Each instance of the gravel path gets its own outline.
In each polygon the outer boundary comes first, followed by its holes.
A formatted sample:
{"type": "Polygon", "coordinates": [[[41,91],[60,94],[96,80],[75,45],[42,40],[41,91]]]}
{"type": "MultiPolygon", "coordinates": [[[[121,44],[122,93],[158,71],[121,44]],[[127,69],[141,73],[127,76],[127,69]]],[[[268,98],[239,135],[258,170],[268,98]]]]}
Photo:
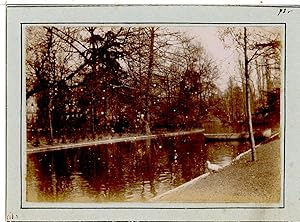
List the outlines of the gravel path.
{"type": "Polygon", "coordinates": [[[259,146],[256,151],[257,159],[255,162],[250,162],[250,152],[236,161],[231,165],[226,167],[218,172],[201,179],[197,179],[190,183],[166,194],[161,195],[149,201],[166,202],[207,202],[224,203],[228,202],[233,203],[279,203],[280,199],[281,186],[280,147],[280,140],[277,139],[266,144],[259,146]]]}

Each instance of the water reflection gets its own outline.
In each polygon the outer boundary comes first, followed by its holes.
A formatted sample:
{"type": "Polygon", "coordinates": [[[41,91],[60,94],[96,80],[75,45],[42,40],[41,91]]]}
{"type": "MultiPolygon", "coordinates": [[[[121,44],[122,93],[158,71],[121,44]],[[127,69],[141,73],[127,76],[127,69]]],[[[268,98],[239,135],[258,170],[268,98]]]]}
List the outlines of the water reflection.
{"type": "Polygon", "coordinates": [[[206,172],[206,167],[205,163],[207,159],[218,164],[222,165],[229,161],[240,153],[246,150],[244,143],[211,143],[205,144],[203,136],[200,133],[187,136],[166,137],[150,140],[132,142],[116,143],[86,148],[72,149],[32,154],[28,154],[27,169],[27,201],[51,201],[94,202],[117,201],[144,201],[178,186],[206,172]]]}
{"type": "Polygon", "coordinates": [[[227,142],[215,142],[206,144],[207,153],[208,157],[207,157],[210,162],[221,166],[225,166],[229,164],[233,159],[233,158],[246,151],[250,148],[248,142],[229,141],[227,142]]]}

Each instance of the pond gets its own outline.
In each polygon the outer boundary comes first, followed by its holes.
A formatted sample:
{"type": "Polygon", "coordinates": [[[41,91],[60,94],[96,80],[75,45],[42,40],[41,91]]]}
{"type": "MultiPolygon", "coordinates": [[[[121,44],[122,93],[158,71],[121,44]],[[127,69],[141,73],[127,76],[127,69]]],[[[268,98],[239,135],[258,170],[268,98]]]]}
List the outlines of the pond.
{"type": "Polygon", "coordinates": [[[186,182],[207,172],[206,160],[210,160],[213,163],[223,166],[229,163],[234,158],[241,153],[247,150],[249,146],[244,142],[214,142],[206,143],[202,134],[192,134],[180,136],[163,137],[141,141],[115,143],[97,146],[29,154],[27,156],[26,195],[26,200],[32,202],[122,202],[126,201],[135,202],[143,202],[174,188],[186,182]]]}

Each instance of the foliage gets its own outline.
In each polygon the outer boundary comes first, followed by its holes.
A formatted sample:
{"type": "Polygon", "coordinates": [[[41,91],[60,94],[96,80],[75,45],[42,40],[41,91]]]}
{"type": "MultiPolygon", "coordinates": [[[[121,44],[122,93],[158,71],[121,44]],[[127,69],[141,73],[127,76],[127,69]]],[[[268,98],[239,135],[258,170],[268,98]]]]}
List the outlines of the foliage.
{"type": "Polygon", "coordinates": [[[209,57],[202,46],[186,36],[182,33],[170,31],[166,28],[156,27],[66,27],[34,26],[26,29],[26,99],[33,98],[36,104],[34,125],[31,127],[45,129],[44,134],[51,143],[54,137],[63,141],[70,139],[119,133],[147,133],[160,130],[183,130],[201,127],[201,122],[205,117],[212,100],[217,96],[217,88],[214,82],[218,76],[218,69],[213,59],[209,57]]]}

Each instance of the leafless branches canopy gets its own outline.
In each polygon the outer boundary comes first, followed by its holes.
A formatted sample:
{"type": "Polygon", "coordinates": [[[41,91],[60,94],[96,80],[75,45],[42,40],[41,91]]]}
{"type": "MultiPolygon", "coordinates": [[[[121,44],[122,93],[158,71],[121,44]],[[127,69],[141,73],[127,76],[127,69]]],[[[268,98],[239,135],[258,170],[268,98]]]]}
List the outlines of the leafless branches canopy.
{"type": "MultiPolygon", "coordinates": [[[[75,138],[77,134],[83,136],[117,133],[144,133],[148,134],[160,130],[176,130],[198,128],[203,127],[203,122],[213,115],[225,122],[238,119],[226,113],[228,109],[228,90],[234,90],[238,94],[245,89],[234,83],[232,78],[226,92],[222,94],[216,85],[216,81],[221,73],[215,60],[207,54],[203,45],[181,32],[162,27],[100,27],[28,26],[26,30],[26,83],[27,117],[28,130],[32,129],[34,135],[44,135],[51,144],[54,138],[60,139],[75,138]]],[[[235,43],[236,50],[246,57],[239,70],[244,69],[245,81],[249,81],[254,65],[260,74],[260,90],[265,89],[262,85],[267,75],[265,71],[273,67],[280,70],[280,56],[281,50],[280,35],[273,34],[267,35],[263,32],[254,30],[243,33],[241,28],[233,27],[220,29],[220,37],[226,44],[230,40],[235,43]]],[[[275,88],[270,86],[271,76],[275,73],[269,70],[269,90],[275,88]]],[[[243,121],[244,115],[238,111],[238,118],[243,121]]],[[[248,90],[250,96],[250,91],[254,92],[254,87],[248,90]]]]}

